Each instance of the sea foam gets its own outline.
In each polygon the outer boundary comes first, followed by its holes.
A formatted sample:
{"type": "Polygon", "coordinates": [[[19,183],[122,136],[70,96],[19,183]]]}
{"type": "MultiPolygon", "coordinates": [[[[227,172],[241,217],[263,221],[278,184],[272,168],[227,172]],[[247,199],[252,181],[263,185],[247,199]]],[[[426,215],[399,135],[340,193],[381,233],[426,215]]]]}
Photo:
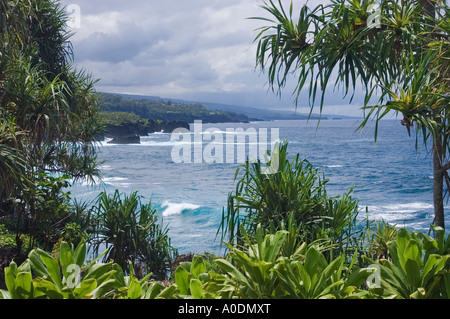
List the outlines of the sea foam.
{"type": "Polygon", "coordinates": [[[166,201],[164,201],[161,208],[164,209],[162,213],[163,216],[168,217],[166,216],[178,215],[182,213],[186,210],[195,210],[200,208],[201,206],[189,203],[173,203],[166,201]]]}

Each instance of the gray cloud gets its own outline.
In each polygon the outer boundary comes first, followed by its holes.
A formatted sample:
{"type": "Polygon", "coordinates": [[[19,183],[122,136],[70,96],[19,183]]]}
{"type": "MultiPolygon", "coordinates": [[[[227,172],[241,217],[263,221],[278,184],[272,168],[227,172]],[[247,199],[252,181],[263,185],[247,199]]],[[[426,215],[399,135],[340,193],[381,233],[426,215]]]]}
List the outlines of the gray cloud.
{"type": "MultiPolygon", "coordinates": [[[[267,92],[266,79],[254,70],[255,58],[255,46],[252,41],[256,35],[255,30],[264,22],[246,19],[252,16],[258,16],[266,13],[259,7],[264,0],[170,0],[166,1],[152,0],[61,0],[62,5],[77,4],[81,10],[81,28],[74,30],[75,34],[72,39],[77,66],[91,72],[93,76],[100,79],[96,89],[100,91],[149,95],[157,95],[170,98],[203,99],[207,102],[214,102],[253,106],[293,108],[288,86],[285,100],[281,100],[267,92]]],[[[320,2],[310,0],[309,5],[315,5],[320,2]]],[[[291,0],[283,0],[287,5],[291,0]]]]}

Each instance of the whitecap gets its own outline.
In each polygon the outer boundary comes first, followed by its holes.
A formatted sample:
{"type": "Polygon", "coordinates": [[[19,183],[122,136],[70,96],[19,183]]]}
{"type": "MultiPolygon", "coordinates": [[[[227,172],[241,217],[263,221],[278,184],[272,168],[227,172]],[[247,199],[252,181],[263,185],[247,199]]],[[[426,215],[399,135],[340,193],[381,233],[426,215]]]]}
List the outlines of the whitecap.
{"type": "Polygon", "coordinates": [[[128,180],[128,178],[120,177],[107,177],[109,178],[104,178],[103,181],[106,182],[111,182],[124,181],[128,180]]]}
{"type": "MultiPolygon", "coordinates": [[[[400,221],[411,220],[417,219],[417,214],[420,212],[424,212],[428,211],[432,212],[434,207],[432,204],[421,202],[414,202],[401,204],[398,203],[378,206],[374,205],[368,207],[369,218],[375,220],[385,220],[386,222],[393,223],[400,221]]],[[[363,209],[361,208],[360,212],[363,213],[363,209]]]]}
{"type": "Polygon", "coordinates": [[[178,215],[182,213],[183,211],[188,210],[195,210],[201,207],[201,206],[189,203],[173,203],[166,201],[162,204],[162,208],[165,208],[163,212],[162,211],[162,215],[167,217],[168,216],[178,215]]]}

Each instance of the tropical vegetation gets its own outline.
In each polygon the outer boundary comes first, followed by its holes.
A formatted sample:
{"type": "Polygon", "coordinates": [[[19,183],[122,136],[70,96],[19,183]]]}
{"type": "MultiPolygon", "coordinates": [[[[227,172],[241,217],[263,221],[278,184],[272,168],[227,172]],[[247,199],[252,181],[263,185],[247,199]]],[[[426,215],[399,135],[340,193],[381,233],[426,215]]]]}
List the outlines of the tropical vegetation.
{"type": "MultiPolygon", "coordinates": [[[[359,218],[358,201],[352,197],[352,188],[341,196],[329,197],[326,190],[327,180],[307,160],[288,156],[288,142],[277,144],[278,171],[268,173],[261,162],[246,162],[236,172],[236,190],[230,193],[217,234],[226,249],[224,256],[198,255],[177,263],[178,252],[171,244],[168,231],[156,209],[136,192],[129,194],[101,192],[92,203],[71,200],[70,183],[78,179],[92,180],[100,175],[95,150],[95,137],[102,127],[93,80],[83,72],[76,72],[70,64],[71,51],[63,8],[57,2],[44,0],[0,1],[0,246],[17,250],[16,258],[7,264],[0,282],[0,299],[450,299],[450,240],[440,222],[440,211],[438,207],[431,235],[395,227],[387,223],[359,218]]],[[[298,22],[292,21],[293,5],[287,16],[280,1],[277,7],[272,1],[262,7],[274,15],[275,26],[264,27],[258,35],[258,64],[264,68],[269,60],[269,78],[274,86],[283,86],[292,67],[300,73],[297,94],[310,81],[310,97],[314,101],[318,89],[324,88],[337,70],[337,84],[344,84],[345,94],[360,80],[364,83],[367,104],[377,87],[383,93],[378,106],[368,107],[368,116],[376,115],[378,121],[390,110],[401,112],[408,129],[414,124],[433,142],[434,158],[440,160],[436,173],[446,177],[447,164],[443,162],[448,147],[446,109],[448,102],[448,6],[443,2],[415,1],[381,1],[381,28],[373,26],[368,19],[373,1],[333,1],[331,6],[303,7],[298,22]],[[382,53],[383,61],[373,58],[382,53]]],[[[436,189],[437,206],[444,190],[437,185],[436,189]]]]}
{"type": "Polygon", "coordinates": [[[370,0],[333,0],[327,5],[320,4],[316,7],[302,6],[298,17],[294,17],[294,2],[287,11],[280,0],[277,4],[272,0],[264,3],[263,8],[270,16],[254,18],[269,24],[260,28],[255,40],[258,44],[256,60],[258,68],[266,72],[271,87],[279,93],[292,75],[298,82],[293,93],[297,101],[305,94],[309,100],[312,112],[317,99],[322,113],[326,94],[331,89],[341,89],[344,97],[349,96],[351,101],[356,92],[364,92],[364,120],[360,126],[362,130],[371,118],[375,120],[375,141],[378,130],[378,121],[390,114],[394,113],[403,116],[402,123],[409,132],[416,130],[417,140],[432,146],[430,151],[433,155],[434,187],[433,197],[435,213],[434,224],[444,228],[444,183],[450,186],[448,154],[450,145],[448,136],[450,88],[449,76],[450,40],[449,17],[450,9],[447,1],[418,0],[414,1],[370,0]]]}
{"type": "Polygon", "coordinates": [[[153,99],[140,97],[134,98],[119,95],[100,92],[99,95],[101,112],[120,112],[133,113],[145,120],[151,119],[168,122],[175,121],[185,121],[191,123],[197,120],[201,120],[206,123],[239,122],[246,122],[250,120],[246,115],[226,111],[212,110],[208,109],[204,106],[198,103],[185,103],[157,98],[153,99]]]}

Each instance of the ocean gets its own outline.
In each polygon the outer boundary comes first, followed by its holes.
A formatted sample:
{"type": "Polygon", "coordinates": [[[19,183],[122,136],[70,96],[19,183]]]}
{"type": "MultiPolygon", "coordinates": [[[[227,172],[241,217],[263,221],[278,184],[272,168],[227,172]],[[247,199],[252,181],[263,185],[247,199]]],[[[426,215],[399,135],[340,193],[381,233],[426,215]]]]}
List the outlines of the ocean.
{"type": "MultiPolygon", "coordinates": [[[[238,158],[243,149],[238,144],[246,144],[246,151],[255,144],[250,133],[256,133],[260,138],[266,131],[268,147],[274,136],[288,141],[288,152],[291,157],[297,154],[311,163],[329,180],[326,188],[329,196],[340,196],[354,186],[353,197],[358,200],[361,220],[366,218],[366,208],[370,220],[383,220],[399,227],[426,232],[433,221],[433,188],[432,155],[419,140],[417,150],[415,132],[410,136],[398,120],[384,120],[379,123],[378,138],[375,144],[374,123],[369,123],[363,131],[357,130],[361,120],[353,119],[336,120],[291,120],[242,123],[202,124],[203,136],[214,135],[214,139],[197,140],[191,124],[191,133],[178,136],[161,132],[142,137],[140,145],[115,145],[104,142],[98,145],[98,157],[105,162],[102,167],[102,181],[93,186],[82,183],[74,184],[70,190],[72,197],[80,201],[91,201],[102,191],[113,192],[117,189],[127,194],[137,190],[145,202],[151,201],[160,214],[160,221],[168,227],[172,245],[181,253],[221,253],[220,236],[216,236],[223,210],[226,206],[228,194],[235,189],[235,171],[241,164],[238,158]],[[230,135],[247,137],[246,141],[226,139],[230,135]],[[180,155],[189,155],[190,160],[180,161],[180,155]],[[212,146],[217,147],[214,152],[210,152],[212,146]],[[235,153],[227,157],[232,148],[235,153]]],[[[450,224],[448,217],[445,223],[450,224]]]]}

